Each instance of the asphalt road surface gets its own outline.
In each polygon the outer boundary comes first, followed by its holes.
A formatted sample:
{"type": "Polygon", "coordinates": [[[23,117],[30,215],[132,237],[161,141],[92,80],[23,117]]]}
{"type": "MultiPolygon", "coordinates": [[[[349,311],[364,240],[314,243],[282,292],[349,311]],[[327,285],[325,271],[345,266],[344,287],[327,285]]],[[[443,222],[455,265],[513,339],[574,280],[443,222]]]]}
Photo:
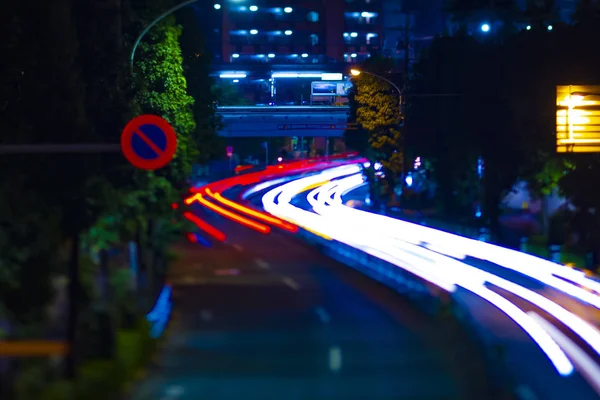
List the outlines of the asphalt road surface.
{"type": "Polygon", "coordinates": [[[316,249],[287,234],[274,232],[266,236],[218,217],[202,213],[201,216],[228,234],[228,242],[208,248],[190,243],[179,245],[180,256],[170,270],[170,281],[173,286],[174,313],[164,346],[148,375],[134,390],[131,400],[233,400],[256,399],[298,400],[351,399],[371,400],[398,399],[497,399],[497,390],[491,389],[482,358],[463,332],[450,321],[424,314],[392,290],[323,255],[316,249]]]}

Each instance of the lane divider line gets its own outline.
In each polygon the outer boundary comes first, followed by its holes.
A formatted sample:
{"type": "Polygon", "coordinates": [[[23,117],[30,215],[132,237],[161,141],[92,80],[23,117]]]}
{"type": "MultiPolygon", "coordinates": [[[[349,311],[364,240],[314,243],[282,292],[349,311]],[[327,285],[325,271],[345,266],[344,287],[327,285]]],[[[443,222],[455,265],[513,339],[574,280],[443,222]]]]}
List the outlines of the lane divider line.
{"type": "Polygon", "coordinates": [[[300,285],[293,279],[288,277],[284,277],[282,280],[284,284],[288,286],[294,290],[298,290],[300,289],[300,285]]]}

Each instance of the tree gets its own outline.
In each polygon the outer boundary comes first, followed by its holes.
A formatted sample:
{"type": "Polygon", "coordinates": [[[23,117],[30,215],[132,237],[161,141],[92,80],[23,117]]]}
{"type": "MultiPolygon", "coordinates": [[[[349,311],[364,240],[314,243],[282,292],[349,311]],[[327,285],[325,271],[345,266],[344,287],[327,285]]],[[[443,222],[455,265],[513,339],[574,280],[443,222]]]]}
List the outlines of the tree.
{"type": "Polygon", "coordinates": [[[474,204],[482,201],[484,218],[493,224],[499,214],[499,204],[502,197],[511,187],[517,177],[520,157],[518,134],[507,129],[510,119],[508,94],[506,88],[507,76],[504,71],[505,44],[495,42],[479,42],[474,38],[463,34],[452,37],[437,38],[423,55],[415,67],[415,77],[412,81],[407,96],[409,102],[406,123],[407,139],[416,154],[431,162],[435,172],[433,178],[437,183],[438,195],[444,216],[451,218],[472,219],[476,216],[474,204]],[[477,174],[477,165],[480,158],[485,162],[485,172],[481,181],[477,174]]]}
{"type": "Polygon", "coordinates": [[[403,171],[403,157],[402,136],[399,126],[401,116],[399,106],[399,95],[389,83],[378,77],[368,73],[371,69],[375,73],[383,73],[390,66],[382,60],[376,60],[371,63],[365,63],[364,67],[366,72],[354,78],[355,86],[349,98],[351,105],[351,118],[355,116],[355,120],[361,128],[356,132],[348,131],[346,137],[348,145],[360,151],[368,152],[374,160],[380,161],[384,167],[386,178],[392,188],[403,171]]]}

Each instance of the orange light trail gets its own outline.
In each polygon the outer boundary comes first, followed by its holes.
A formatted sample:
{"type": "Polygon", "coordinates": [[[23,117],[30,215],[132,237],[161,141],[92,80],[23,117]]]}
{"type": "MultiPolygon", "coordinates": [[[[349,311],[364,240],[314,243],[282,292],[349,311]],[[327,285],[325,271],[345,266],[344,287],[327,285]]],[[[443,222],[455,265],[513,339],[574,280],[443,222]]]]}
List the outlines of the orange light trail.
{"type": "Polygon", "coordinates": [[[200,229],[204,231],[217,240],[223,243],[226,239],[226,235],[222,232],[211,225],[207,223],[192,213],[187,211],[182,214],[186,218],[197,225],[200,229]]]}
{"type": "Polygon", "coordinates": [[[219,193],[213,193],[208,187],[205,192],[210,196],[223,204],[248,215],[252,216],[265,222],[270,223],[287,231],[294,233],[298,231],[298,227],[294,225],[279,219],[244,206],[240,204],[225,198],[219,193]]]}
{"type": "Polygon", "coordinates": [[[200,193],[190,197],[191,198],[186,199],[186,204],[190,204],[194,201],[198,201],[199,202],[206,207],[221,215],[250,228],[262,233],[266,234],[270,232],[271,228],[268,226],[254,221],[234,213],[221,207],[216,205],[205,199],[200,193]],[[188,203],[188,199],[190,202],[188,203]]]}

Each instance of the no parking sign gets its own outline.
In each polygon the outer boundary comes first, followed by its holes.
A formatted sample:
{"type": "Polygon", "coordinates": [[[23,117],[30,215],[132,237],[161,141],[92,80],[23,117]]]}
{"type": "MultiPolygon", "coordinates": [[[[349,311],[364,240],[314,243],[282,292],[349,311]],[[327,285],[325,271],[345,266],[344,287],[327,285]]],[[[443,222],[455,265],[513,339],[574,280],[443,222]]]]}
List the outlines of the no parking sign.
{"type": "Polygon", "coordinates": [[[141,115],[131,120],[125,127],[121,136],[121,146],[123,154],[131,164],[138,168],[146,170],[155,170],[166,166],[172,159],[175,153],[177,146],[177,140],[175,131],[167,121],[160,117],[153,115],[141,115]]]}

